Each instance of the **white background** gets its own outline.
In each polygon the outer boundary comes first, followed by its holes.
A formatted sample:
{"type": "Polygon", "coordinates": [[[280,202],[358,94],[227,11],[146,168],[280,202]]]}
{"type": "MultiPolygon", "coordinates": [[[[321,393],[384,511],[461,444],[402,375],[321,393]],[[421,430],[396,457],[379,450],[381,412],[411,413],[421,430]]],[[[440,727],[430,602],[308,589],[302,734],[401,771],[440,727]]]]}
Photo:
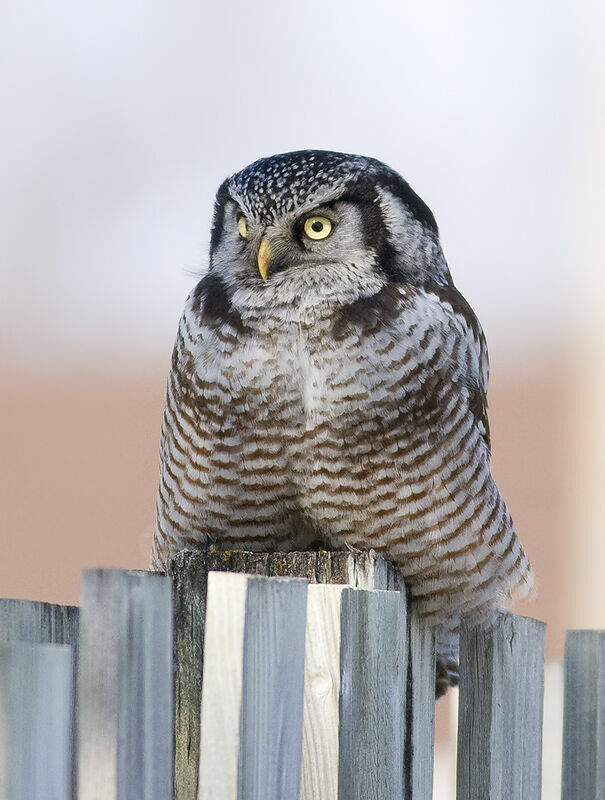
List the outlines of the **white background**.
{"type": "Polygon", "coordinates": [[[205,265],[213,196],[223,178],[264,154],[308,147],[334,149],[374,156],[397,168],[434,210],[454,280],[481,317],[494,355],[557,346],[585,315],[578,277],[589,265],[577,250],[585,239],[584,146],[594,108],[593,15],[588,3],[512,0],[508,3],[432,0],[413,2],[281,3],[162,1],[49,2],[14,0],[4,5],[0,53],[2,80],[0,144],[3,164],[0,185],[0,326],[8,360],[39,370],[67,361],[145,362],[167,357],[184,297],[205,265]]]}

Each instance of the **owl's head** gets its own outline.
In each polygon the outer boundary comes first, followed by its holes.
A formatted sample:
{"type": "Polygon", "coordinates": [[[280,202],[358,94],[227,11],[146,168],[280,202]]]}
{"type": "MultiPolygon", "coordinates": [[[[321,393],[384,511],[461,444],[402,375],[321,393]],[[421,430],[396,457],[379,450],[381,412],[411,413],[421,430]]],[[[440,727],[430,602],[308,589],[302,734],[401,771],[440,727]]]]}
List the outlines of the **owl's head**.
{"type": "Polygon", "coordinates": [[[217,192],[210,248],[210,268],[230,286],[243,286],[255,292],[296,285],[324,287],[324,294],[345,284],[356,286],[359,291],[388,282],[404,282],[416,285],[452,283],[439,242],[437,226],[432,212],[401,176],[385,164],[371,158],[328,151],[304,150],[262,158],[226,180],[217,192]]]}

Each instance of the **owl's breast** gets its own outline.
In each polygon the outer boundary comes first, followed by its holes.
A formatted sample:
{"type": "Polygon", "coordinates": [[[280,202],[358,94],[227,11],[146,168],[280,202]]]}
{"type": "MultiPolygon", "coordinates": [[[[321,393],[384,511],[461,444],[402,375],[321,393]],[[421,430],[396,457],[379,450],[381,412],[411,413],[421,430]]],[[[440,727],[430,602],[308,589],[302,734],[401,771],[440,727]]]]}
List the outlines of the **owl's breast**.
{"type": "Polygon", "coordinates": [[[415,389],[414,370],[420,371],[421,366],[412,337],[403,335],[395,329],[386,326],[367,334],[354,330],[347,336],[341,337],[334,335],[338,309],[329,306],[321,313],[307,314],[291,333],[295,341],[296,380],[299,385],[306,429],[339,421],[354,423],[389,415],[408,400],[415,389]]]}

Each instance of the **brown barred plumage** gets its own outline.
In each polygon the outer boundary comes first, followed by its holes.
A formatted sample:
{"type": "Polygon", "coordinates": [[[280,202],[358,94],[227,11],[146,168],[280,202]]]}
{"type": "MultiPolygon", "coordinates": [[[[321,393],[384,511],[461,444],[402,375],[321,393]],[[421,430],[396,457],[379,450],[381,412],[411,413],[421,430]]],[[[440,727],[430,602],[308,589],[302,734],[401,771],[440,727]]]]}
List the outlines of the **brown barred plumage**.
{"type": "Polygon", "coordinates": [[[175,345],[162,431],[161,472],[152,566],[163,569],[169,557],[183,547],[200,547],[209,539],[223,547],[259,550],[293,550],[314,547],[376,549],[399,566],[422,612],[441,629],[441,649],[445,655],[462,615],[488,612],[514,593],[526,593],[532,585],[531,569],[489,469],[489,434],[486,412],[488,365],[484,336],[475,315],[451,282],[430,211],[397,174],[372,159],[306,151],[262,160],[225,182],[219,193],[211,254],[211,269],[188,298],[175,345]],[[296,232],[309,213],[329,215],[335,229],[326,242],[304,242],[296,232]],[[255,262],[261,236],[269,242],[275,266],[264,281],[255,262]],[[237,218],[243,213],[247,217],[248,237],[243,243],[237,234],[237,218]]]}

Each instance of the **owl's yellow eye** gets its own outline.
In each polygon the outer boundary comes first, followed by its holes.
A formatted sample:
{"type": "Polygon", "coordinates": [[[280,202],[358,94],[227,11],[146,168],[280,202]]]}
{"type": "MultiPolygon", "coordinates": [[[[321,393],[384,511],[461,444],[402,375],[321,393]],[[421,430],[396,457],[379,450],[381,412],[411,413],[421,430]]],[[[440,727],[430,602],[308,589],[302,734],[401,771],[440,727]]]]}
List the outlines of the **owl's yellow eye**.
{"type": "Polygon", "coordinates": [[[328,218],[320,216],[311,216],[304,221],[304,232],[311,240],[322,240],[328,237],[332,230],[332,223],[328,218]]]}
{"type": "Polygon", "coordinates": [[[247,222],[246,217],[240,216],[238,220],[238,231],[240,236],[245,239],[248,235],[247,228],[247,222]]]}

